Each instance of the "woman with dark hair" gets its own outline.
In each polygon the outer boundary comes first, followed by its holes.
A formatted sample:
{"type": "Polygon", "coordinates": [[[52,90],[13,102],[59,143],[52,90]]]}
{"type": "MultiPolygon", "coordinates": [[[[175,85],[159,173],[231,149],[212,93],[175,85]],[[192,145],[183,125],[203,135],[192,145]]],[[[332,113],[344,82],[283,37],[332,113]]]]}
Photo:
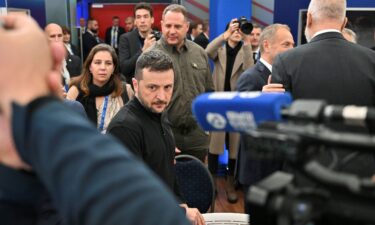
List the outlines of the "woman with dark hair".
{"type": "MultiPolygon", "coordinates": [[[[251,43],[250,43],[244,38],[245,36],[239,28],[239,24],[236,19],[232,19],[230,23],[226,26],[226,31],[209,43],[205,50],[209,57],[213,60],[215,65],[213,73],[213,80],[215,88],[215,91],[234,91],[237,80],[243,72],[254,64],[252,57],[251,43]]],[[[227,196],[227,200],[232,203],[237,201],[238,197],[234,187],[234,173],[240,137],[238,133],[211,132],[211,137],[208,156],[208,166],[210,171],[215,177],[218,170],[218,156],[224,152],[224,143],[229,151],[228,168],[225,188],[227,196]]]]}
{"type": "Polygon", "coordinates": [[[91,121],[95,123],[99,130],[103,133],[105,133],[108,125],[111,120],[125,103],[131,98],[133,97],[133,92],[130,86],[124,82],[121,81],[119,70],[118,59],[115,50],[110,46],[106,44],[99,44],[92,49],[85,61],[81,75],[71,80],[70,88],[67,94],[67,99],[76,100],[80,102],[84,107],[88,117],[91,121]]]}

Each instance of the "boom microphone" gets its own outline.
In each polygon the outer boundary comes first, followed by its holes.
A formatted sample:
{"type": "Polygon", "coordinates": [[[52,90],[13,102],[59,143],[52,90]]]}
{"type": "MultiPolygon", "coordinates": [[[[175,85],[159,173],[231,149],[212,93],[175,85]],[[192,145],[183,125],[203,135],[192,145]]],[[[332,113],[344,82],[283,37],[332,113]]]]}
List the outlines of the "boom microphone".
{"type": "Polygon", "coordinates": [[[215,92],[199,95],[193,102],[192,107],[193,113],[198,122],[203,129],[209,131],[247,132],[254,130],[257,126],[257,124],[266,121],[280,121],[282,118],[281,109],[291,104],[292,98],[289,93],[273,93],[251,92],[215,92]]]}

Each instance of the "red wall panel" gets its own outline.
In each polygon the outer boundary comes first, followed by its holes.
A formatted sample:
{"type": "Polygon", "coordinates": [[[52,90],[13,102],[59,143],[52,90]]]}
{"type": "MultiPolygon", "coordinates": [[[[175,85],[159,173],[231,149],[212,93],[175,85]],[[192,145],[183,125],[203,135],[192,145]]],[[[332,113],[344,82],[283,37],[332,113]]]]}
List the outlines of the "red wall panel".
{"type": "MultiPolygon", "coordinates": [[[[104,40],[105,34],[106,29],[111,26],[112,22],[112,17],[117,15],[120,19],[120,26],[125,27],[125,18],[129,16],[133,16],[133,12],[135,4],[99,4],[103,6],[99,8],[95,7],[90,7],[90,16],[98,21],[99,25],[99,37],[104,40]]],[[[164,9],[168,4],[152,4],[154,12],[154,27],[161,30],[160,22],[162,17],[162,13],[164,9]]]]}

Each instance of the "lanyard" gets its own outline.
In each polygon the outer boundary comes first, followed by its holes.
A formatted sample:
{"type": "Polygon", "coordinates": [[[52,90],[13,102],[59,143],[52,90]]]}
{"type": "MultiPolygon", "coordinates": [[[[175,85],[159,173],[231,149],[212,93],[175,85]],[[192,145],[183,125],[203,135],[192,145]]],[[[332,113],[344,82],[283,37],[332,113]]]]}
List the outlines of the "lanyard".
{"type": "Polygon", "coordinates": [[[103,107],[101,118],[99,129],[102,133],[103,131],[104,126],[104,122],[106,114],[106,113],[108,102],[108,96],[105,96],[103,107]]]}

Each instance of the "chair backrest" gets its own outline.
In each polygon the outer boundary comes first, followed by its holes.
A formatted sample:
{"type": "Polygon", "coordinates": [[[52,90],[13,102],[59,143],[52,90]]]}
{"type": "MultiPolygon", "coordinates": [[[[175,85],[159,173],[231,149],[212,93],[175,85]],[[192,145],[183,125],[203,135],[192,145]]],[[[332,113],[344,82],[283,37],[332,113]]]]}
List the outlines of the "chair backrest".
{"type": "Polygon", "coordinates": [[[215,193],[213,179],[209,171],[205,165],[198,159],[192,156],[188,155],[177,155],[176,158],[176,177],[180,190],[182,194],[185,199],[188,206],[194,208],[198,208],[201,213],[205,213],[211,208],[211,212],[215,211],[214,210],[214,198],[215,193]]]}
{"type": "Polygon", "coordinates": [[[248,214],[238,213],[205,213],[207,214],[202,214],[205,220],[206,224],[207,225],[248,225],[249,223],[249,218],[248,214]]]}

